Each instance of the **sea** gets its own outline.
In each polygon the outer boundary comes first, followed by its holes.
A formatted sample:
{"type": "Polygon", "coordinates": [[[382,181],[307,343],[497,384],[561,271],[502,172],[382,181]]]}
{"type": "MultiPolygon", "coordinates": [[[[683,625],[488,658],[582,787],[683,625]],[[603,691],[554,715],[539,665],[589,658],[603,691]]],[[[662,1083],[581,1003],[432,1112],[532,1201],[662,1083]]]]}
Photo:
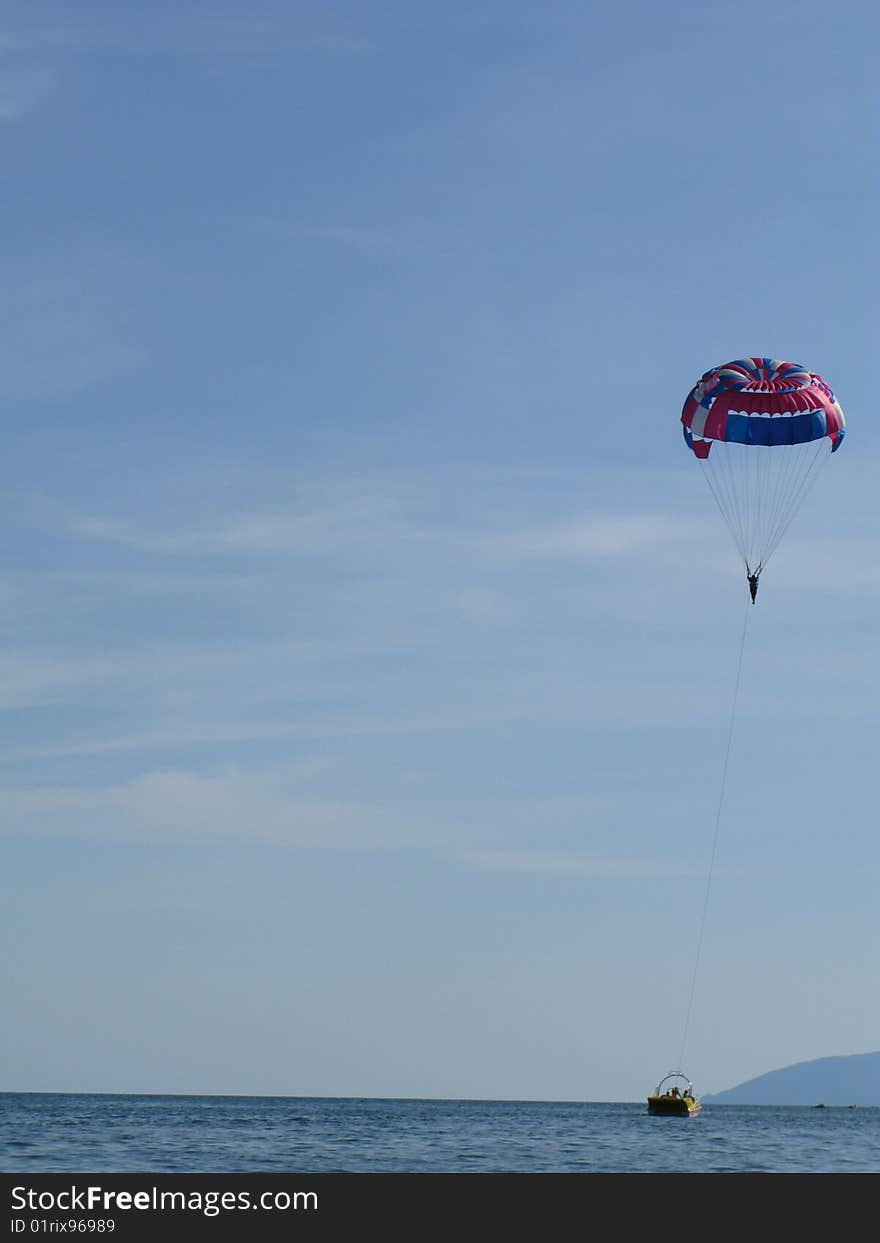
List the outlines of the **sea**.
{"type": "Polygon", "coordinates": [[[214,1096],[0,1093],[0,1170],[4,1173],[293,1173],[880,1173],[880,1107],[797,1107],[706,1105],[691,1118],[650,1117],[644,1103],[624,1103],[214,1096]]]}

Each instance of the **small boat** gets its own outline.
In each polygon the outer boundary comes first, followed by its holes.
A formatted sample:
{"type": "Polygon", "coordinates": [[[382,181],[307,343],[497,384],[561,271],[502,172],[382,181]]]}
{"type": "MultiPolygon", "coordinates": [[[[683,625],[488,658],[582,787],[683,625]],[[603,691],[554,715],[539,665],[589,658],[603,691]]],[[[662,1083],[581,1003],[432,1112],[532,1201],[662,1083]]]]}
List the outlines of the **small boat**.
{"type": "Polygon", "coordinates": [[[653,1094],[647,1097],[648,1113],[657,1116],[689,1117],[698,1113],[701,1107],[699,1099],[694,1095],[692,1082],[681,1072],[670,1072],[657,1086],[653,1094]],[[680,1088],[679,1081],[683,1081],[684,1086],[680,1088]]]}

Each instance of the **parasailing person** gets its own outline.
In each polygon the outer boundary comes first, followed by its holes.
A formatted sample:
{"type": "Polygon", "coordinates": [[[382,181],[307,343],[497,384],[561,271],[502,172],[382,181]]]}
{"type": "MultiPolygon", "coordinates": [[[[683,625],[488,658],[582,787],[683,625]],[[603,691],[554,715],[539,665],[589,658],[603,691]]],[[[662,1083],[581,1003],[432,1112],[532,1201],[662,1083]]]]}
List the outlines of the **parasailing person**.
{"type": "Polygon", "coordinates": [[[705,372],[686,397],[681,416],[685,441],[701,464],[711,490],[744,562],[751,601],[755,603],[759,577],[827,459],[841,446],[845,433],[844,413],[831,388],[820,375],[799,364],[761,356],[739,358],[705,372]]]}

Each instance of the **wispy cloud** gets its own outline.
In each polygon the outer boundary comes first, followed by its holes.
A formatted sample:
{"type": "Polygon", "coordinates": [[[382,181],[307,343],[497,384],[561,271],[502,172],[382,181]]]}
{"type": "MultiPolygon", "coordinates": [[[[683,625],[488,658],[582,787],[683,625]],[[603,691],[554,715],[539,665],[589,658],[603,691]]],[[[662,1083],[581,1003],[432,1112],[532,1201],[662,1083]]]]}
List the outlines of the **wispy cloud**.
{"type": "Polygon", "coordinates": [[[593,558],[606,560],[665,551],[679,559],[681,548],[693,543],[693,528],[686,522],[661,513],[622,513],[620,506],[518,528],[499,529],[498,518],[490,520],[475,506],[470,514],[458,512],[453,523],[441,509],[433,517],[425,500],[432,482],[425,480],[420,495],[416,479],[397,489],[390,483],[361,490],[340,488],[335,496],[322,501],[306,498],[295,508],[265,509],[192,525],[184,516],[175,528],[160,530],[96,514],[68,518],[68,529],[72,534],[150,551],[184,555],[217,554],[326,553],[334,550],[356,552],[368,543],[388,550],[405,545],[443,544],[485,556],[509,555],[542,558],[593,558]]]}
{"type": "Polygon", "coordinates": [[[610,516],[589,516],[577,517],[555,525],[541,526],[511,534],[500,541],[500,547],[523,554],[546,557],[581,557],[614,558],[660,548],[677,546],[692,533],[687,524],[660,514],[618,514],[610,516]]]}
{"type": "Polygon", "coordinates": [[[327,12],[307,15],[301,14],[273,17],[235,13],[180,19],[168,24],[165,31],[165,38],[187,50],[221,54],[238,57],[266,56],[287,53],[317,53],[325,55],[361,55],[373,49],[373,41],[350,23],[343,22],[327,12]]]}
{"type": "Polygon", "coordinates": [[[54,745],[11,748],[6,751],[6,759],[29,759],[108,755],[149,751],[209,747],[232,743],[239,744],[273,741],[305,736],[306,730],[295,725],[270,726],[220,725],[206,723],[182,728],[126,733],[96,737],[79,737],[54,745]]]}
{"type": "Polygon", "coordinates": [[[47,68],[13,68],[0,62],[0,122],[8,122],[15,121],[41,107],[54,91],[56,83],[56,75],[47,68]]]}
{"type": "Polygon", "coordinates": [[[27,22],[16,23],[7,18],[0,28],[0,54],[31,53],[45,51],[88,51],[118,48],[132,44],[132,36],[121,29],[108,24],[100,25],[83,20],[45,23],[27,22]]]}
{"type": "Polygon", "coordinates": [[[6,400],[36,400],[61,397],[76,393],[136,368],[144,359],[143,349],[129,328],[130,307],[110,273],[100,275],[92,269],[87,272],[40,271],[8,273],[0,293],[0,356],[4,378],[3,392],[6,400]]]}
{"type": "Polygon", "coordinates": [[[403,238],[400,232],[353,224],[312,224],[296,221],[273,220],[265,222],[259,226],[260,231],[280,241],[291,243],[307,243],[311,248],[318,247],[338,248],[347,252],[367,258],[387,259],[391,257],[411,255],[418,248],[411,238],[403,238]]]}
{"type": "Polygon", "coordinates": [[[668,877],[675,878],[701,874],[691,865],[670,861],[664,862],[647,859],[633,860],[591,858],[575,855],[549,854],[525,852],[497,852],[485,851],[470,853],[465,856],[467,862],[484,869],[505,872],[594,876],[610,878],[645,877],[668,877]]]}
{"type": "Polygon", "coordinates": [[[332,550],[356,552],[367,544],[436,539],[442,537],[443,531],[408,517],[393,497],[351,493],[331,503],[304,504],[298,509],[243,513],[233,517],[188,526],[185,519],[175,528],[162,531],[96,515],[68,519],[68,530],[74,535],[106,541],[146,551],[185,556],[209,554],[222,555],[293,553],[323,555],[332,550]]]}
{"type": "Polygon", "coordinates": [[[409,826],[383,807],[304,793],[302,773],[290,769],[254,774],[233,770],[210,776],[180,770],[158,771],[140,776],[129,782],[99,790],[62,789],[14,791],[0,797],[4,831],[15,833],[175,841],[234,841],[272,846],[330,849],[373,849],[431,843],[428,835],[409,826]]]}
{"type": "Polygon", "coordinates": [[[26,652],[9,650],[0,655],[0,709],[58,703],[81,695],[84,687],[107,683],[124,677],[126,669],[125,661],[94,657],[78,659],[45,657],[26,652]]]}
{"type": "Polygon", "coordinates": [[[176,16],[164,19],[154,14],[139,21],[137,14],[127,13],[125,25],[109,21],[99,23],[86,20],[46,22],[13,22],[8,19],[0,28],[0,53],[81,53],[125,50],[135,52],[176,51],[241,58],[289,53],[318,53],[326,55],[360,55],[372,49],[373,40],[352,24],[326,13],[291,13],[275,16],[245,15],[231,8],[227,13],[176,16]]]}
{"type": "Polygon", "coordinates": [[[0,21],[0,124],[18,121],[43,106],[56,92],[61,79],[59,67],[72,58],[109,53],[151,56],[162,53],[183,54],[208,63],[214,72],[231,66],[246,70],[263,66],[268,59],[295,56],[343,57],[362,56],[374,51],[374,40],[351,23],[326,13],[269,16],[244,15],[231,9],[227,14],[181,16],[163,20],[152,14],[143,21],[129,12],[124,23],[65,20],[52,22],[0,21]]]}
{"type": "Polygon", "coordinates": [[[774,580],[781,586],[800,588],[820,588],[825,592],[834,590],[859,593],[874,593],[880,585],[880,567],[876,559],[876,536],[851,535],[847,538],[789,539],[774,556],[771,572],[774,580]]]}

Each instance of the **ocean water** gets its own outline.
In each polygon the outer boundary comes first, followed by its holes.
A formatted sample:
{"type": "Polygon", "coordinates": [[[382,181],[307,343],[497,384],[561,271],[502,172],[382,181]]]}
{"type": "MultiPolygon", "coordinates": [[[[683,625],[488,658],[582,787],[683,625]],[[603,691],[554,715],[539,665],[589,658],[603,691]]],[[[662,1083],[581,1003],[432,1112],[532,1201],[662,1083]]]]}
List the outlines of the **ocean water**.
{"type": "Polygon", "coordinates": [[[880,1171],[880,1108],[735,1106],[705,1105],[698,1116],[684,1119],[650,1117],[644,1104],[372,1099],[25,1094],[0,1094],[0,1172],[134,1173],[706,1173],[745,1172],[814,1173],[875,1173],[880,1171]]]}

